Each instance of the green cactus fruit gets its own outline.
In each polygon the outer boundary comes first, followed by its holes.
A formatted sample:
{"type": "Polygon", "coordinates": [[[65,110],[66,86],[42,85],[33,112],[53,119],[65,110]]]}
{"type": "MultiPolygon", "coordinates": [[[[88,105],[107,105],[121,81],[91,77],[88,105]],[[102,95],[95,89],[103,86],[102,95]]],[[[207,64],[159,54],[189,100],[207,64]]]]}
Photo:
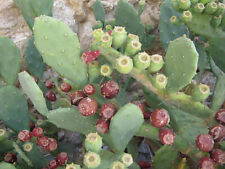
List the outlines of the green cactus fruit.
{"type": "Polygon", "coordinates": [[[80,165],[75,164],[73,163],[69,164],[67,164],[65,169],[81,169],[80,165]]]}
{"type": "Polygon", "coordinates": [[[211,22],[211,23],[213,27],[217,27],[221,24],[222,18],[221,14],[220,16],[213,16],[211,22]]]}
{"type": "Polygon", "coordinates": [[[94,37],[96,41],[100,41],[101,39],[101,37],[104,33],[102,29],[101,28],[93,30],[93,37],[94,37]]]}
{"type": "Polygon", "coordinates": [[[179,20],[177,16],[173,16],[170,18],[170,22],[173,24],[179,24],[179,20]]]}
{"type": "Polygon", "coordinates": [[[99,62],[98,61],[94,61],[90,63],[89,62],[88,67],[89,83],[91,83],[95,81],[100,75],[100,69],[99,62]]]}
{"type": "Polygon", "coordinates": [[[112,70],[111,66],[107,65],[109,64],[105,64],[101,66],[100,71],[101,75],[103,76],[110,77],[110,75],[111,75],[113,70],[112,70]]]}
{"type": "Polygon", "coordinates": [[[191,0],[191,4],[193,5],[199,2],[199,0],[191,0]]]}
{"type": "Polygon", "coordinates": [[[183,11],[181,18],[181,19],[184,23],[188,23],[192,21],[192,13],[189,11],[183,11]]]}
{"type": "Polygon", "coordinates": [[[150,59],[151,57],[150,67],[149,65],[148,70],[150,73],[154,73],[157,72],[163,67],[164,63],[162,56],[157,54],[153,54],[155,55],[151,55],[150,59]]]}
{"type": "Polygon", "coordinates": [[[116,67],[117,71],[123,74],[128,74],[133,68],[133,61],[130,57],[126,56],[120,56],[120,57],[116,59],[116,67]]]}
{"type": "Polygon", "coordinates": [[[102,137],[101,137],[96,133],[89,133],[86,137],[85,142],[85,146],[86,150],[93,152],[96,152],[97,153],[101,151],[102,145],[102,137]]]}
{"type": "Polygon", "coordinates": [[[23,145],[23,149],[25,152],[29,152],[32,151],[33,147],[33,143],[29,142],[27,142],[23,145]]]}
{"type": "Polygon", "coordinates": [[[105,47],[111,47],[112,43],[112,37],[107,33],[105,33],[101,35],[101,37],[100,41],[102,46],[105,47]]]}
{"type": "Polygon", "coordinates": [[[132,40],[131,42],[127,43],[126,47],[125,48],[125,55],[129,56],[133,56],[134,55],[140,51],[141,51],[141,48],[142,44],[137,40],[132,40]]]}
{"type": "Polygon", "coordinates": [[[127,43],[129,43],[133,40],[135,40],[139,41],[139,36],[138,36],[134,34],[129,33],[127,37],[127,43]]]}
{"type": "Polygon", "coordinates": [[[165,58],[165,75],[166,75],[168,79],[167,90],[173,92],[177,92],[190,83],[191,83],[192,79],[196,73],[198,60],[198,54],[195,47],[193,42],[189,39],[184,36],[170,42],[165,58]]]}
{"type": "Polygon", "coordinates": [[[204,84],[200,84],[196,86],[195,86],[192,93],[192,99],[195,101],[203,101],[208,97],[210,93],[210,89],[209,86],[208,86],[204,84]]]}
{"type": "Polygon", "coordinates": [[[172,5],[175,10],[179,11],[180,10],[178,0],[171,0],[172,5]]]}
{"type": "Polygon", "coordinates": [[[0,169],[18,169],[12,164],[4,162],[0,162],[0,169]]]}
{"type": "Polygon", "coordinates": [[[167,77],[163,74],[158,73],[152,77],[152,82],[153,86],[157,88],[158,89],[164,89],[166,87],[167,83],[167,77]]]}
{"type": "Polygon", "coordinates": [[[194,7],[194,11],[197,13],[202,13],[204,11],[205,7],[203,3],[197,3],[194,7]]]}
{"type": "Polygon", "coordinates": [[[133,60],[134,60],[134,65],[137,69],[142,70],[147,69],[145,68],[149,67],[150,63],[150,57],[146,52],[143,52],[139,53],[135,56],[133,60]]]}
{"type": "Polygon", "coordinates": [[[115,49],[117,49],[121,47],[126,41],[127,37],[127,32],[125,31],[125,27],[117,26],[115,26],[113,31],[112,32],[113,41],[112,44],[115,49]]]}
{"type": "Polygon", "coordinates": [[[191,5],[191,1],[189,0],[178,0],[179,6],[180,9],[183,10],[188,10],[189,9],[191,5]]]}
{"type": "Polygon", "coordinates": [[[204,12],[207,14],[212,14],[216,12],[218,8],[217,3],[213,2],[209,3],[208,3],[205,8],[204,12]]]}
{"type": "Polygon", "coordinates": [[[212,0],[200,0],[200,2],[204,4],[204,5],[211,1],[212,0]]]}
{"type": "Polygon", "coordinates": [[[84,156],[84,161],[83,161],[85,166],[88,168],[97,168],[100,164],[101,163],[101,159],[99,155],[97,153],[93,152],[87,152],[84,156]]]}
{"type": "Polygon", "coordinates": [[[12,42],[9,38],[0,36],[0,54],[1,52],[0,58],[1,62],[0,63],[0,75],[3,79],[8,85],[13,85],[15,84],[17,79],[17,75],[20,70],[21,62],[21,57],[19,48],[12,42]],[[13,62],[13,66],[8,66],[12,64],[13,62]]]}
{"type": "Polygon", "coordinates": [[[117,161],[114,161],[112,164],[111,168],[109,169],[126,169],[125,165],[121,162],[117,161]]]}
{"type": "Polygon", "coordinates": [[[120,160],[125,166],[126,167],[128,167],[132,165],[133,163],[133,158],[131,154],[125,153],[123,155],[122,153],[120,160]]]}
{"type": "Polygon", "coordinates": [[[46,116],[48,112],[48,110],[45,99],[41,90],[37,84],[36,83],[32,76],[30,76],[27,72],[23,71],[24,72],[19,73],[19,80],[22,88],[24,92],[31,100],[38,112],[46,116]]]}
{"type": "Polygon", "coordinates": [[[103,23],[100,21],[96,21],[94,25],[92,27],[93,30],[97,29],[101,28],[99,29],[103,28],[103,23]]]}
{"type": "Polygon", "coordinates": [[[106,25],[105,27],[106,31],[109,31],[113,29],[112,25],[106,25]]]}
{"type": "Polygon", "coordinates": [[[218,4],[218,8],[216,12],[215,11],[214,15],[219,16],[219,15],[223,15],[225,11],[225,4],[219,2],[218,4]]]}
{"type": "Polygon", "coordinates": [[[81,50],[78,38],[76,34],[64,23],[57,19],[45,16],[41,16],[35,19],[34,30],[35,44],[37,48],[41,54],[45,63],[46,63],[59,73],[62,76],[66,78],[72,82],[72,86],[77,88],[86,84],[88,79],[87,74],[87,68],[86,64],[82,61],[81,57],[81,50]]]}

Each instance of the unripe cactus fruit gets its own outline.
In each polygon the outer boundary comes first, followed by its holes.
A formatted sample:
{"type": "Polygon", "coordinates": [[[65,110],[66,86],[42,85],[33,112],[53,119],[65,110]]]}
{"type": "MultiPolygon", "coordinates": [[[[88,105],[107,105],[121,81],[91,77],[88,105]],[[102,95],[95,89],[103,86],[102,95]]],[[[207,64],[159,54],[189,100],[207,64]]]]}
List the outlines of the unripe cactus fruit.
{"type": "Polygon", "coordinates": [[[217,27],[221,24],[222,20],[222,16],[221,15],[219,16],[213,16],[212,21],[211,19],[211,23],[213,27],[217,27]]]}
{"type": "Polygon", "coordinates": [[[28,142],[23,145],[23,150],[27,152],[30,152],[33,148],[33,144],[30,142],[28,142]]]}
{"type": "Polygon", "coordinates": [[[78,90],[70,94],[70,100],[72,105],[78,105],[81,100],[86,97],[87,97],[83,91],[82,90],[78,90]]]}
{"type": "Polygon", "coordinates": [[[118,161],[117,161],[113,162],[113,163],[110,169],[126,169],[125,165],[122,163],[118,161]]]}
{"type": "Polygon", "coordinates": [[[40,127],[35,127],[32,131],[31,135],[35,137],[39,137],[43,136],[43,129],[40,127]]]}
{"type": "Polygon", "coordinates": [[[159,134],[159,139],[162,144],[168,145],[172,145],[174,143],[175,139],[175,135],[172,129],[164,128],[162,129],[160,129],[159,134]]]}
{"type": "Polygon", "coordinates": [[[204,5],[208,3],[209,2],[211,1],[209,0],[200,0],[200,2],[204,4],[204,5]]]}
{"type": "Polygon", "coordinates": [[[56,150],[58,146],[57,141],[53,138],[48,138],[49,144],[44,148],[48,151],[55,151],[56,150]]]}
{"type": "Polygon", "coordinates": [[[17,159],[16,154],[12,153],[13,152],[8,152],[4,157],[4,161],[9,163],[13,163],[12,164],[17,161],[17,159]]]}
{"type": "Polygon", "coordinates": [[[208,157],[202,157],[200,160],[199,164],[199,168],[202,169],[215,169],[215,167],[214,163],[212,159],[208,157]]]}
{"type": "Polygon", "coordinates": [[[101,37],[100,42],[101,42],[101,46],[102,45],[105,47],[111,47],[112,43],[112,38],[108,33],[104,33],[101,37]]]}
{"type": "Polygon", "coordinates": [[[60,87],[62,91],[67,93],[70,92],[71,88],[71,85],[69,83],[63,82],[60,86],[60,87]]]}
{"type": "Polygon", "coordinates": [[[176,17],[178,16],[171,16],[170,21],[170,22],[174,24],[178,24],[179,22],[178,18],[176,17]]]}
{"type": "Polygon", "coordinates": [[[105,64],[101,66],[100,71],[101,75],[103,76],[110,77],[110,76],[112,73],[112,68],[107,64],[105,64]]]}
{"type": "Polygon", "coordinates": [[[95,29],[93,32],[93,37],[94,37],[96,41],[100,41],[101,37],[104,33],[102,29],[100,27],[99,29],[95,29]]]}
{"type": "Polygon", "coordinates": [[[88,64],[88,68],[89,82],[91,83],[95,81],[98,77],[99,75],[100,77],[100,69],[99,62],[98,61],[94,61],[88,64]]]}
{"type": "Polygon", "coordinates": [[[178,0],[171,0],[173,8],[178,11],[180,10],[179,5],[179,4],[178,0]]]}
{"type": "Polygon", "coordinates": [[[90,116],[94,115],[97,111],[98,109],[98,105],[97,101],[93,98],[92,98],[87,97],[83,99],[79,102],[78,107],[79,112],[84,116],[90,116]]]}
{"type": "Polygon", "coordinates": [[[157,88],[158,89],[164,89],[166,87],[167,83],[167,78],[164,74],[158,73],[152,77],[152,82],[153,86],[157,88]]]}
{"type": "Polygon", "coordinates": [[[97,153],[101,151],[102,145],[102,137],[101,137],[96,133],[89,133],[86,137],[85,142],[85,146],[86,150],[93,152],[96,152],[97,153]]]}
{"type": "MultiPolygon", "coordinates": [[[[109,31],[113,29],[112,26],[113,25],[106,25],[105,27],[106,31],[109,31]]],[[[110,35],[111,35],[111,34],[110,33],[110,35]]]]}
{"type": "Polygon", "coordinates": [[[52,169],[56,169],[58,166],[58,164],[56,160],[51,160],[49,163],[49,168],[52,169]]]}
{"type": "Polygon", "coordinates": [[[212,150],[214,145],[214,141],[211,135],[207,134],[200,134],[196,139],[196,145],[199,150],[204,152],[208,152],[212,150]]]}
{"type": "Polygon", "coordinates": [[[157,109],[152,112],[150,116],[150,119],[152,126],[159,128],[165,127],[170,121],[170,117],[167,110],[166,110],[162,108],[158,109],[157,109]]]}
{"type": "Polygon", "coordinates": [[[31,135],[30,131],[26,130],[23,130],[19,132],[18,135],[18,139],[23,142],[28,141],[31,139],[31,135]]]}
{"type": "Polygon", "coordinates": [[[89,168],[95,168],[99,166],[101,162],[100,156],[96,153],[92,152],[89,152],[85,154],[84,157],[84,161],[83,161],[85,166],[89,168]]]}
{"type": "Polygon", "coordinates": [[[95,93],[95,89],[94,85],[90,84],[87,84],[84,88],[83,90],[86,95],[91,95],[95,93]]]}
{"type": "Polygon", "coordinates": [[[140,51],[141,51],[141,48],[142,44],[137,40],[133,40],[128,43],[127,44],[125,48],[125,55],[129,56],[133,56],[134,55],[140,51]]]}
{"type": "Polygon", "coordinates": [[[181,10],[185,10],[189,9],[191,5],[191,1],[189,0],[178,0],[179,6],[179,7],[181,10]]]}
{"type": "Polygon", "coordinates": [[[104,97],[108,99],[112,99],[112,98],[116,97],[119,92],[119,86],[115,81],[111,80],[110,80],[106,82],[101,86],[101,93],[103,96],[104,97]]]}
{"type": "Polygon", "coordinates": [[[67,164],[66,167],[66,169],[81,169],[80,165],[75,164],[71,163],[72,164],[67,164]]]}
{"type": "Polygon", "coordinates": [[[68,154],[65,152],[60,152],[57,156],[56,158],[59,165],[65,165],[67,163],[68,159],[68,154]]]}
{"type": "Polygon", "coordinates": [[[45,148],[49,145],[49,141],[48,137],[44,136],[40,137],[38,137],[37,140],[38,145],[43,148],[45,148]]]}
{"type": "Polygon", "coordinates": [[[202,13],[204,11],[205,7],[203,3],[197,3],[194,7],[194,11],[197,13],[202,13]]]}
{"type": "Polygon", "coordinates": [[[222,124],[225,125],[225,109],[222,109],[218,111],[215,116],[217,121],[222,124]]]}
{"type": "Polygon", "coordinates": [[[225,127],[223,125],[219,124],[212,126],[209,131],[209,133],[213,138],[215,141],[219,141],[223,139],[224,137],[225,139],[225,127]]]}
{"type": "Polygon", "coordinates": [[[203,101],[209,96],[210,92],[209,86],[208,86],[204,84],[200,84],[196,86],[195,86],[192,92],[192,99],[195,101],[203,101]]]}
{"type": "Polygon", "coordinates": [[[142,53],[138,53],[134,58],[134,66],[138,69],[143,70],[147,68],[148,66],[149,68],[150,62],[150,56],[145,52],[140,52],[142,53]]]}
{"type": "Polygon", "coordinates": [[[138,36],[134,34],[129,33],[127,37],[127,43],[129,43],[133,40],[135,40],[139,41],[139,36],[138,36]]]}
{"type": "Polygon", "coordinates": [[[120,48],[126,41],[127,37],[127,33],[125,29],[125,27],[117,26],[115,26],[113,31],[112,32],[113,41],[112,42],[112,46],[116,49],[120,48]]]}
{"type": "Polygon", "coordinates": [[[56,96],[54,92],[52,91],[48,91],[45,95],[46,99],[48,99],[50,101],[55,101],[56,100],[56,96]]]}
{"type": "Polygon", "coordinates": [[[46,88],[51,89],[55,87],[55,85],[53,81],[49,79],[49,81],[48,79],[45,83],[46,88]]]}
{"type": "Polygon", "coordinates": [[[214,15],[219,16],[219,15],[223,15],[225,11],[225,4],[224,4],[220,2],[216,5],[218,5],[218,9],[217,10],[214,14],[214,15]]]}
{"type": "Polygon", "coordinates": [[[116,60],[116,67],[117,71],[123,74],[127,74],[130,73],[133,68],[133,61],[130,57],[126,56],[122,56],[117,59],[116,60]]]}
{"type": "Polygon", "coordinates": [[[182,21],[186,23],[188,23],[192,21],[192,14],[189,10],[187,11],[183,11],[181,18],[182,21]]]}
{"type": "Polygon", "coordinates": [[[205,11],[204,12],[208,14],[212,14],[216,12],[218,7],[217,8],[217,3],[213,2],[211,2],[207,4],[205,8],[205,11]]]}
{"type": "Polygon", "coordinates": [[[132,163],[133,165],[133,159],[131,154],[125,153],[121,156],[120,161],[127,167],[129,167],[132,163]]]}
{"type": "Polygon", "coordinates": [[[99,119],[98,120],[96,124],[96,131],[101,134],[103,135],[104,134],[108,132],[110,123],[108,123],[110,122],[105,120],[101,118],[99,119]]]}
{"type": "Polygon", "coordinates": [[[100,114],[104,119],[109,120],[110,119],[116,114],[117,110],[116,106],[114,104],[107,102],[109,103],[105,103],[101,106],[100,113],[100,114]]]}
{"type": "Polygon", "coordinates": [[[220,165],[224,165],[225,163],[225,151],[223,151],[219,149],[215,149],[211,152],[211,156],[214,161],[218,164],[220,165]]]}
{"type": "Polygon", "coordinates": [[[157,72],[162,68],[164,63],[163,59],[161,55],[155,54],[156,55],[151,55],[150,59],[151,57],[150,67],[149,65],[148,70],[150,73],[154,73],[157,72]]]}

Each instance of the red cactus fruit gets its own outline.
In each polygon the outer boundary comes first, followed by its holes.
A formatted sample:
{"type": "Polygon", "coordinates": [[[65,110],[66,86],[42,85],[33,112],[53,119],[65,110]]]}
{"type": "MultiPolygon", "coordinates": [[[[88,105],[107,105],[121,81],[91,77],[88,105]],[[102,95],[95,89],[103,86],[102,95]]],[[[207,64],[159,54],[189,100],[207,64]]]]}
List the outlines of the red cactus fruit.
{"type": "Polygon", "coordinates": [[[175,135],[173,131],[174,130],[172,130],[168,128],[162,128],[164,129],[160,129],[159,134],[159,139],[162,144],[170,145],[174,143],[175,139],[175,135]]]}
{"type": "Polygon", "coordinates": [[[55,87],[55,85],[53,81],[51,80],[47,80],[45,83],[46,88],[51,89],[55,87]]]}
{"type": "Polygon", "coordinates": [[[214,145],[214,141],[212,136],[208,134],[200,134],[196,139],[196,145],[200,151],[207,152],[211,151],[212,150],[214,145]]]}
{"type": "Polygon", "coordinates": [[[107,133],[109,129],[109,125],[110,125],[109,121],[105,121],[105,120],[100,118],[100,120],[99,118],[96,124],[96,129],[98,133],[103,134],[107,133]]]}
{"type": "Polygon", "coordinates": [[[43,129],[40,127],[36,127],[32,130],[32,134],[31,132],[32,136],[39,137],[43,136],[43,129]]]}
{"type": "Polygon", "coordinates": [[[101,94],[106,98],[111,99],[115,97],[116,97],[119,92],[119,87],[117,83],[114,81],[110,80],[106,82],[101,86],[101,94]]]}
{"type": "Polygon", "coordinates": [[[32,76],[36,83],[40,82],[39,81],[38,77],[34,76],[32,76]]]}
{"type": "Polygon", "coordinates": [[[98,58],[98,57],[100,54],[101,53],[97,50],[98,51],[88,51],[83,53],[82,55],[82,59],[85,64],[86,62],[86,64],[91,62],[98,58]]]}
{"type": "Polygon", "coordinates": [[[49,144],[45,147],[47,151],[55,151],[56,150],[58,145],[57,146],[57,141],[53,138],[48,138],[49,144]]]}
{"type": "Polygon", "coordinates": [[[166,110],[162,108],[158,109],[157,109],[151,113],[150,118],[152,126],[159,128],[165,127],[170,121],[170,117],[167,110],[166,110]]]}
{"type": "Polygon", "coordinates": [[[19,132],[18,135],[18,139],[23,142],[28,141],[31,139],[31,135],[30,131],[26,130],[23,130],[19,132]]]}
{"type": "Polygon", "coordinates": [[[82,90],[78,90],[70,94],[70,100],[72,105],[78,105],[81,100],[86,97],[87,97],[83,91],[82,90]]]}
{"type": "Polygon", "coordinates": [[[61,84],[60,87],[62,91],[67,93],[70,92],[71,88],[71,85],[68,83],[65,82],[61,84]]]}
{"type": "Polygon", "coordinates": [[[51,160],[49,163],[49,168],[52,169],[56,169],[58,166],[58,162],[55,160],[51,160]]]}
{"type": "Polygon", "coordinates": [[[199,168],[202,169],[215,169],[215,167],[214,163],[212,159],[208,157],[202,157],[200,160],[199,164],[199,168]]]}
{"type": "Polygon", "coordinates": [[[90,98],[89,97],[82,99],[79,103],[78,108],[79,112],[84,116],[89,116],[93,115],[97,112],[98,108],[98,104],[96,100],[94,98],[90,98]]]}
{"type": "Polygon", "coordinates": [[[48,137],[44,136],[40,137],[38,137],[37,142],[40,147],[45,148],[49,145],[49,141],[48,137]]]}
{"type": "Polygon", "coordinates": [[[117,110],[116,106],[114,104],[110,103],[106,103],[104,104],[103,104],[100,110],[100,115],[107,120],[110,119],[116,114],[117,110]]]}
{"type": "Polygon", "coordinates": [[[66,152],[62,152],[58,154],[57,157],[57,161],[59,165],[65,165],[67,163],[68,159],[68,154],[66,152]]]}
{"type": "Polygon", "coordinates": [[[111,37],[112,31],[113,30],[110,30],[109,29],[108,33],[111,37]]]}
{"type": "Polygon", "coordinates": [[[216,120],[220,123],[224,125],[225,125],[225,109],[223,109],[219,110],[216,114],[216,120]]]}
{"type": "Polygon", "coordinates": [[[147,112],[145,108],[146,106],[145,102],[143,103],[142,103],[139,101],[135,102],[134,104],[138,105],[142,112],[144,117],[144,119],[149,119],[151,114],[152,113],[148,111],[147,112]]]}
{"type": "Polygon", "coordinates": [[[149,162],[143,161],[139,161],[138,164],[142,169],[143,167],[143,169],[152,167],[151,163],[149,162]]]}
{"type": "Polygon", "coordinates": [[[50,101],[55,101],[56,100],[56,96],[54,92],[52,91],[48,91],[45,95],[46,99],[48,99],[50,101]]]}
{"type": "Polygon", "coordinates": [[[219,149],[215,149],[211,152],[211,156],[214,161],[218,164],[220,165],[224,165],[225,163],[225,151],[223,151],[219,149]]]}
{"type": "Polygon", "coordinates": [[[219,124],[212,126],[209,131],[209,133],[213,138],[215,141],[219,141],[223,139],[225,136],[225,127],[223,125],[219,124]]]}
{"type": "Polygon", "coordinates": [[[4,161],[10,163],[14,164],[12,163],[16,162],[17,159],[16,154],[12,153],[13,152],[8,152],[4,157],[4,161]]]}
{"type": "Polygon", "coordinates": [[[31,119],[30,121],[30,131],[31,131],[35,128],[35,124],[31,119]]]}
{"type": "Polygon", "coordinates": [[[84,88],[83,90],[86,95],[91,95],[95,93],[95,89],[94,85],[90,84],[87,84],[84,88]]]}

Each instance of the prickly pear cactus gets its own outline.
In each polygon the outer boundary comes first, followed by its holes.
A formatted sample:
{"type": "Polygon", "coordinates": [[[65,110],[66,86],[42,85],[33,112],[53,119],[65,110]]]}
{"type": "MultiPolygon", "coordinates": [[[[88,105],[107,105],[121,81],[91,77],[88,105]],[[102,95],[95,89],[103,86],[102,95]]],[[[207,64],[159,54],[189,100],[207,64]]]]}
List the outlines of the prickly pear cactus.
{"type": "Polygon", "coordinates": [[[88,81],[87,72],[87,67],[85,63],[81,59],[81,50],[80,46],[79,41],[76,34],[72,32],[68,26],[62,22],[56,19],[50,17],[44,16],[40,16],[42,17],[37,18],[34,25],[34,30],[35,44],[37,48],[41,54],[45,63],[47,64],[57,71],[58,73],[72,82],[74,87],[78,87],[83,85],[88,81]]]}
{"type": "Polygon", "coordinates": [[[3,162],[1,162],[0,165],[0,169],[15,169],[17,168],[13,165],[9,163],[3,162]]]}
{"type": "Polygon", "coordinates": [[[167,87],[168,91],[172,92],[176,92],[183,88],[184,87],[189,84],[196,73],[198,60],[198,54],[192,41],[186,37],[182,37],[170,42],[165,58],[165,71],[166,75],[168,78],[168,82],[167,87]]]}

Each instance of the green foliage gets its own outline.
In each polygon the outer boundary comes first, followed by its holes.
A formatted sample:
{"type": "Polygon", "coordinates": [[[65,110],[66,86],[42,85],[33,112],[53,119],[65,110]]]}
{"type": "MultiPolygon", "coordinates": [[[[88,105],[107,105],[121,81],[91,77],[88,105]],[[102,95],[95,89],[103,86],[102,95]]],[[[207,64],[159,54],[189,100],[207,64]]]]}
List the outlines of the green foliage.
{"type": "Polygon", "coordinates": [[[24,72],[19,73],[19,80],[22,88],[24,92],[31,100],[34,105],[34,106],[41,114],[46,116],[48,112],[47,106],[42,92],[38,86],[33,78],[28,73],[24,71],[24,72]]]}
{"type": "Polygon", "coordinates": [[[96,0],[95,4],[93,5],[93,9],[96,20],[99,21],[97,20],[104,22],[105,20],[105,12],[104,8],[102,4],[99,0],[96,0]]]}
{"type": "Polygon", "coordinates": [[[120,0],[118,3],[115,13],[116,25],[118,25],[126,27],[126,31],[130,33],[138,35],[142,44],[142,48],[143,50],[151,48],[154,41],[155,37],[156,36],[148,34],[145,30],[145,26],[141,23],[141,21],[140,17],[133,6],[125,0],[120,0]]]}
{"type": "Polygon", "coordinates": [[[12,164],[4,162],[1,162],[0,165],[0,169],[16,169],[16,167],[12,164]]]}
{"type": "Polygon", "coordinates": [[[30,122],[28,108],[26,100],[20,90],[12,86],[6,86],[1,88],[0,89],[0,108],[1,106],[0,113],[0,119],[3,120],[4,124],[10,128],[16,131],[20,131],[24,129],[29,129],[29,124],[30,122]]]}
{"type": "Polygon", "coordinates": [[[40,16],[42,17],[37,18],[34,25],[34,30],[35,44],[37,48],[41,54],[45,63],[46,63],[58,72],[62,76],[66,78],[72,82],[72,86],[77,87],[84,85],[88,81],[87,72],[87,68],[86,64],[82,61],[80,56],[81,54],[81,50],[80,46],[79,41],[76,34],[72,32],[68,26],[62,22],[56,19],[45,16],[40,16]]]}
{"type": "Polygon", "coordinates": [[[166,75],[168,78],[168,82],[167,87],[168,91],[173,92],[177,92],[190,83],[196,72],[197,68],[198,58],[198,54],[192,41],[186,37],[182,37],[170,42],[165,58],[165,71],[166,75]]]}
{"type": "Polygon", "coordinates": [[[34,19],[39,16],[42,15],[46,15],[51,16],[52,14],[52,9],[54,1],[55,0],[13,0],[20,9],[25,20],[30,28],[31,30],[34,24],[34,19]]]}
{"type": "Polygon", "coordinates": [[[21,63],[21,57],[19,48],[8,38],[0,36],[0,75],[8,85],[13,85],[16,83],[17,77],[17,73],[19,72],[21,63]],[[9,66],[13,64],[13,66],[9,66]]]}
{"type": "Polygon", "coordinates": [[[43,74],[45,70],[46,66],[43,62],[43,60],[40,54],[36,48],[34,44],[34,37],[32,36],[27,43],[26,50],[25,48],[25,53],[26,65],[30,73],[34,76],[39,77],[37,78],[42,79],[43,74]]]}

